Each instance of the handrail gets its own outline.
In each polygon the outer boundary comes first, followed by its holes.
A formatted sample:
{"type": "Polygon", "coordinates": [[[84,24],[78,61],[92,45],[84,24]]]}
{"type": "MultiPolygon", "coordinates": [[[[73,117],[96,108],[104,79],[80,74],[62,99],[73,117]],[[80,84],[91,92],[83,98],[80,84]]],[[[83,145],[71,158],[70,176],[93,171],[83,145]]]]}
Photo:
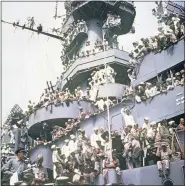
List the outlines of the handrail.
{"type": "MultiPolygon", "coordinates": [[[[64,80],[66,80],[76,69],[78,72],[78,68],[79,66],[83,66],[84,64],[88,64],[93,62],[96,61],[101,60],[104,58],[102,57],[100,58],[99,58],[95,60],[88,60],[86,61],[84,60],[84,63],[82,63],[76,64],[76,65],[75,67],[75,63],[77,63],[77,61],[78,61],[82,62],[81,61],[80,58],[75,61],[69,68],[69,70],[68,68],[64,74],[64,80]],[[67,76],[66,73],[69,72],[69,73],[67,76]],[[65,76],[66,74],[66,78],[65,76]]],[[[115,56],[115,54],[105,57],[107,58],[114,57],[118,59],[122,60],[128,63],[128,61],[122,58],[119,58],[115,56]]],[[[128,52],[117,49],[110,49],[104,52],[113,51],[114,52],[116,50],[121,51],[126,53],[128,52]]],[[[103,53],[103,52],[99,52],[94,55],[98,54],[103,53]]],[[[81,59],[86,59],[84,58],[86,57],[82,58],[81,59]]],[[[115,62],[118,63],[120,62],[115,62]]],[[[120,64],[122,64],[121,62],[120,64]]]]}
{"type": "MultiPolygon", "coordinates": [[[[149,80],[154,78],[155,77],[159,74],[164,73],[164,72],[169,70],[175,66],[183,62],[184,61],[180,61],[177,63],[172,64],[174,65],[170,65],[165,69],[157,69],[156,65],[159,63],[156,61],[154,61],[155,69],[154,69],[151,71],[136,79],[133,83],[136,87],[140,82],[138,81],[143,81],[142,78],[143,80],[145,76],[146,77],[151,74],[153,74],[149,77],[151,78],[146,80],[149,81],[149,80]]],[[[182,42],[180,41],[184,39],[182,39],[180,40],[176,43],[172,45],[170,45],[171,47],[177,45],[178,45],[179,42],[182,42]]],[[[145,58],[147,56],[153,54],[152,52],[148,54],[143,58],[145,58]]],[[[143,60],[141,63],[139,68],[141,68],[142,63],[143,63],[144,59],[143,60]]],[[[161,51],[163,52],[167,52],[167,48],[166,50],[161,51]]],[[[150,61],[147,61],[148,66],[150,63],[150,61]]],[[[156,55],[155,53],[154,57],[156,55]]]]}

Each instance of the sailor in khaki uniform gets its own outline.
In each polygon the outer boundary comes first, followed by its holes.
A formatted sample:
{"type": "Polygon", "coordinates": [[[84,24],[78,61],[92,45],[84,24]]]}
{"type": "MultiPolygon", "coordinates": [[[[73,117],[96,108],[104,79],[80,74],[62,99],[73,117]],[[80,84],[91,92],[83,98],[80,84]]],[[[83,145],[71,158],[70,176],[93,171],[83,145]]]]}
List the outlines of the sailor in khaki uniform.
{"type": "Polygon", "coordinates": [[[158,148],[157,153],[156,155],[160,157],[161,159],[161,161],[158,161],[157,164],[158,169],[159,173],[159,176],[162,177],[163,175],[163,170],[164,172],[164,173],[167,177],[169,175],[170,167],[170,161],[172,153],[172,152],[168,145],[164,142],[162,143],[161,144],[161,148],[158,148]],[[164,166],[164,169],[163,168],[164,166]]]}
{"type": "Polygon", "coordinates": [[[38,186],[44,185],[44,182],[45,184],[48,180],[48,174],[46,169],[42,166],[43,160],[44,160],[42,155],[39,154],[37,158],[36,167],[33,168],[33,172],[35,176],[35,177],[32,183],[36,185],[40,185],[38,186]]]}

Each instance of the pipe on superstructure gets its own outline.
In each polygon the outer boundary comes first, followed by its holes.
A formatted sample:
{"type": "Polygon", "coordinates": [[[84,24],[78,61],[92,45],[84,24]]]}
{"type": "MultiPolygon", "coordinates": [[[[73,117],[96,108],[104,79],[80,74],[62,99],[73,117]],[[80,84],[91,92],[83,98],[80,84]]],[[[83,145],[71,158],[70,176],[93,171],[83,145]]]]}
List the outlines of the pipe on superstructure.
{"type": "MultiPolygon", "coordinates": [[[[111,130],[110,115],[110,111],[109,102],[108,93],[107,96],[107,122],[109,134],[109,138],[110,150],[110,156],[109,158],[111,163],[113,159],[112,156],[112,145],[111,130]]],[[[105,61],[104,66],[105,64],[105,70],[106,74],[105,72],[106,82],[106,88],[108,91],[108,84],[107,71],[107,67],[106,60],[103,61],[105,61]]],[[[103,43],[103,51],[105,51],[105,50],[104,35],[103,30],[102,28],[103,43]]],[[[105,55],[104,58],[102,59],[105,59],[105,55]]]]}

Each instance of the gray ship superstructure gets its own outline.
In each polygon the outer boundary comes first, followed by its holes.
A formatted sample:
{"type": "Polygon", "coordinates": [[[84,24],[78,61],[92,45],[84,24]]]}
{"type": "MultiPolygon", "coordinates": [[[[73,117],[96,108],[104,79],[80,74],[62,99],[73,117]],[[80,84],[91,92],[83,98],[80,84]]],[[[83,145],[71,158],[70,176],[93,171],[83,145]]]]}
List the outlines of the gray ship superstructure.
{"type": "MultiPolygon", "coordinates": [[[[73,119],[77,119],[82,112],[87,113],[91,113],[91,116],[79,121],[78,126],[74,131],[74,135],[78,136],[78,129],[84,130],[86,135],[90,139],[94,129],[102,127],[110,132],[116,130],[121,132],[126,124],[125,120],[121,111],[124,108],[129,108],[133,117],[139,124],[143,124],[144,119],[146,116],[152,121],[160,122],[164,119],[177,121],[184,113],[184,86],[177,86],[168,92],[154,96],[154,97],[145,101],[139,101],[135,100],[135,91],[128,95],[125,88],[131,86],[136,87],[142,82],[149,82],[157,79],[167,72],[174,69],[178,69],[182,66],[184,69],[184,38],[159,53],[150,53],[145,56],[139,66],[137,66],[136,77],[132,82],[128,76],[129,69],[134,70],[134,66],[130,64],[129,53],[119,49],[117,38],[120,35],[127,34],[133,30],[133,24],[136,13],[133,2],[113,1],[66,1],[65,6],[67,16],[64,24],[60,36],[49,35],[52,37],[61,40],[63,49],[61,59],[65,69],[57,83],[57,87],[58,91],[67,91],[74,92],[79,85],[83,93],[85,93],[89,85],[94,70],[106,69],[110,67],[116,74],[113,80],[108,81],[108,76],[104,83],[100,84],[95,92],[95,96],[94,100],[84,99],[79,99],[65,102],[57,106],[48,103],[47,107],[42,107],[38,109],[28,117],[28,134],[35,142],[40,135],[45,136],[45,143],[39,144],[32,148],[29,155],[32,162],[36,160],[38,154],[42,153],[44,157],[43,166],[48,169],[48,172],[52,172],[53,168],[52,153],[51,145],[55,145],[63,149],[64,141],[70,137],[67,134],[59,138],[53,139],[52,134],[54,126],[64,127],[64,123],[73,119]],[[115,99],[115,103],[111,106],[108,104],[100,113],[94,103],[99,99],[110,100],[115,99]]],[[[127,185],[131,184],[138,185],[162,185],[166,179],[166,184],[184,185],[184,173],[183,160],[172,162],[168,179],[159,177],[158,170],[156,165],[149,165],[142,167],[131,169],[121,170],[120,178],[117,177],[115,169],[109,169],[108,174],[107,183],[127,185]]],[[[95,179],[95,185],[105,185],[106,183],[101,173],[95,179]]],[[[179,134],[183,140],[183,131],[179,132],[179,134]]],[[[20,143],[17,138],[16,144],[20,143]]],[[[44,32],[40,30],[41,35],[44,32]]]]}

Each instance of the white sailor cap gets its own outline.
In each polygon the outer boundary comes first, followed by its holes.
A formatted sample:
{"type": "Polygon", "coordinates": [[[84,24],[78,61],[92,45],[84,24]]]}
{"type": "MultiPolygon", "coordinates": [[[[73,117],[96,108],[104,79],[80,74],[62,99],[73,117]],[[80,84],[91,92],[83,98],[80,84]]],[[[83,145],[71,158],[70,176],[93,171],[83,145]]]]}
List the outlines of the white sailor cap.
{"type": "Polygon", "coordinates": [[[68,140],[67,138],[65,141],[66,143],[70,141],[68,140]]]}
{"type": "Polygon", "coordinates": [[[175,76],[179,76],[180,74],[180,72],[175,73],[175,76]]]}
{"type": "Polygon", "coordinates": [[[175,123],[176,122],[172,120],[167,123],[170,125],[171,125],[175,123]]]}
{"type": "Polygon", "coordinates": [[[144,82],[140,82],[139,85],[144,85],[145,83],[144,82]]]}
{"type": "Polygon", "coordinates": [[[154,121],[150,123],[150,125],[154,125],[158,122],[154,121]]]}
{"type": "Polygon", "coordinates": [[[146,117],[143,119],[149,121],[149,119],[150,118],[146,117]]]}
{"type": "Polygon", "coordinates": [[[74,173],[78,174],[82,174],[81,173],[78,169],[74,169],[74,173]]]}
{"type": "Polygon", "coordinates": [[[161,146],[168,146],[166,142],[161,142],[161,146]]]}
{"type": "Polygon", "coordinates": [[[176,18],[174,17],[172,17],[172,21],[175,21],[176,18]]]}
{"type": "Polygon", "coordinates": [[[51,148],[51,149],[55,149],[56,147],[56,145],[52,145],[51,148]]]}
{"type": "Polygon", "coordinates": [[[184,69],[183,68],[180,72],[182,75],[184,73],[184,69]]]}
{"type": "Polygon", "coordinates": [[[78,132],[82,132],[82,130],[80,129],[78,129],[78,132]]]}
{"type": "Polygon", "coordinates": [[[127,107],[124,107],[124,111],[129,111],[131,110],[127,107]]]}
{"type": "Polygon", "coordinates": [[[172,81],[171,78],[167,78],[166,81],[167,82],[168,82],[172,81]]]}
{"type": "Polygon", "coordinates": [[[129,72],[133,70],[129,69],[126,71],[129,72]]]}
{"type": "Polygon", "coordinates": [[[153,85],[149,82],[145,83],[148,85],[153,85]]]}
{"type": "Polygon", "coordinates": [[[75,135],[71,134],[73,135],[70,135],[71,140],[72,139],[75,139],[76,138],[75,135]]]}
{"type": "Polygon", "coordinates": [[[97,131],[99,129],[96,127],[95,126],[94,131],[97,131]]]}

